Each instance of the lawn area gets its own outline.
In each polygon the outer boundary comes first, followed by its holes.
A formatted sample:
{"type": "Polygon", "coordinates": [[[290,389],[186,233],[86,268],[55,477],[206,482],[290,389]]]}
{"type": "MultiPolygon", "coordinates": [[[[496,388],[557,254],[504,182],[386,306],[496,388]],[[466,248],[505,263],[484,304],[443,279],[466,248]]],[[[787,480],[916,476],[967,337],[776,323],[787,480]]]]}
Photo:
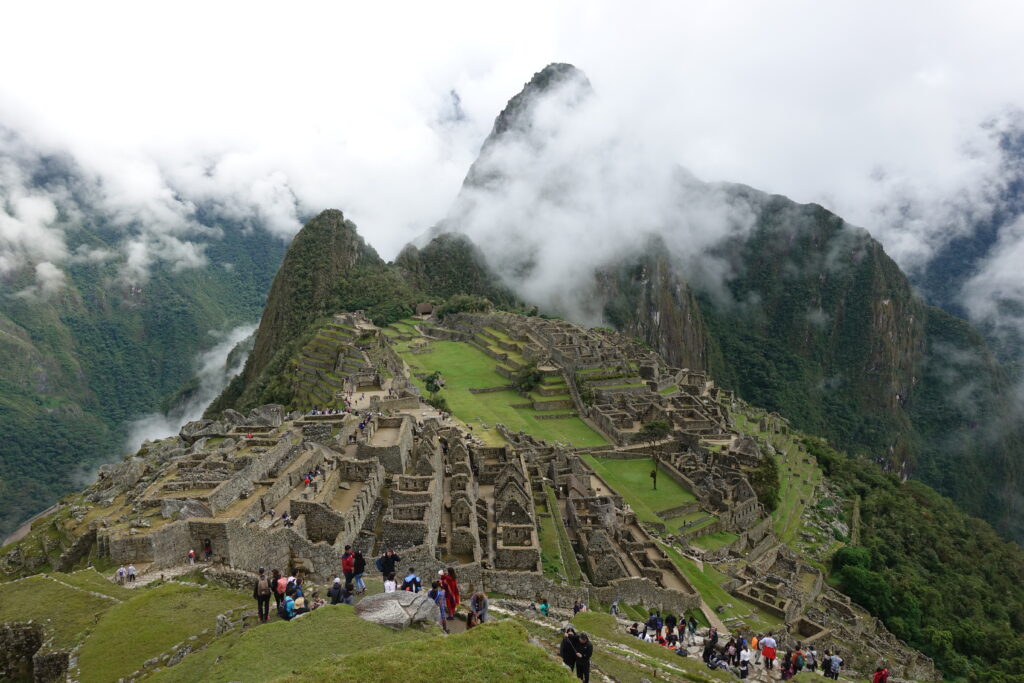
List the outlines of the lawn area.
{"type": "Polygon", "coordinates": [[[538,516],[540,524],[539,530],[542,565],[545,576],[551,579],[557,579],[567,576],[562,561],[555,521],[550,515],[538,516]]]}
{"type": "MultiPolygon", "coordinates": [[[[527,630],[516,622],[507,620],[492,622],[446,638],[441,642],[431,638],[408,643],[391,644],[379,649],[369,649],[342,658],[323,661],[284,680],[289,681],[349,681],[363,683],[376,681],[433,682],[441,680],[491,681],[499,680],[553,682],[568,682],[576,680],[565,666],[548,655],[545,650],[530,643],[527,630]]],[[[295,665],[290,653],[282,653],[295,665]]]]}
{"type": "MultiPolygon", "coordinates": [[[[607,441],[579,418],[570,418],[549,420],[537,419],[538,413],[531,408],[521,409],[512,408],[509,404],[521,404],[529,402],[511,390],[482,394],[471,394],[468,388],[483,388],[507,385],[510,381],[495,371],[496,361],[468,343],[446,341],[430,342],[431,353],[413,354],[399,346],[395,349],[415,372],[429,373],[440,370],[445,381],[445,387],[441,392],[453,414],[465,423],[476,425],[483,422],[492,427],[500,422],[513,431],[524,431],[543,440],[568,442],[579,447],[606,445],[607,441]]],[[[421,391],[425,391],[422,380],[413,379],[421,391]]],[[[539,397],[551,401],[553,397],[539,397]]]]}
{"type": "Polygon", "coordinates": [[[0,585],[0,622],[33,620],[43,625],[46,631],[53,635],[52,649],[70,648],[79,643],[89,629],[93,627],[105,612],[119,604],[113,600],[98,597],[84,591],[62,585],[51,579],[40,575],[0,585]]]}
{"type": "Polygon", "coordinates": [[[353,606],[339,605],[322,608],[292,622],[276,621],[242,632],[236,630],[212,642],[206,649],[187,656],[177,666],[161,670],[149,680],[190,682],[200,680],[233,681],[269,680],[288,675],[305,665],[312,665],[332,655],[341,656],[394,643],[405,644],[430,637],[429,632],[413,629],[395,630],[365,621],[355,616],[353,606]],[[287,642],[286,651],[280,648],[287,642]],[[280,653],[285,656],[267,656],[280,653]]]}
{"type": "Polygon", "coordinates": [[[756,607],[736,596],[730,594],[720,586],[730,578],[705,562],[702,571],[697,564],[666,544],[658,543],[661,547],[679,568],[709,606],[714,609],[724,605],[731,605],[718,615],[723,618],[735,617],[741,619],[749,626],[757,630],[770,630],[779,626],[779,622],[773,617],[760,612],[756,607]]]}
{"type": "Polygon", "coordinates": [[[812,460],[809,464],[803,461],[811,457],[788,436],[775,435],[773,442],[780,454],[777,458],[779,468],[780,490],[779,504],[772,514],[773,529],[782,541],[790,545],[794,543],[802,525],[802,516],[807,505],[813,503],[815,487],[821,482],[823,476],[819,467],[812,460]]]}
{"type": "Polygon", "coordinates": [[[56,579],[85,590],[96,592],[118,599],[125,600],[137,595],[136,591],[117,585],[100,574],[95,570],[91,568],[67,574],[55,573],[51,574],[56,579]]]}
{"type": "Polygon", "coordinates": [[[552,525],[555,531],[560,557],[564,572],[563,576],[567,579],[571,585],[578,586],[581,582],[582,572],[565,528],[554,491],[551,486],[545,484],[544,488],[548,509],[551,513],[552,525]]]}
{"type": "Polygon", "coordinates": [[[217,615],[237,607],[252,606],[253,602],[250,597],[242,593],[211,586],[198,587],[175,583],[169,583],[157,587],[139,591],[131,600],[113,606],[103,614],[92,633],[86,640],[79,653],[80,680],[84,683],[91,681],[103,682],[114,681],[127,676],[141,667],[146,660],[166,652],[173,646],[205,628],[214,628],[217,615]]]}
{"type": "Polygon", "coordinates": [[[706,550],[711,551],[717,550],[728,545],[736,540],[740,537],[733,533],[726,531],[721,531],[716,533],[708,534],[696,538],[691,541],[693,545],[706,550]]]}
{"type": "Polygon", "coordinates": [[[650,474],[653,463],[648,459],[625,460],[597,458],[589,454],[583,454],[583,458],[613,489],[627,500],[636,512],[640,521],[657,522],[662,521],[654,512],[672,508],[696,500],[694,495],[664,474],[658,477],[658,490],[652,490],[650,474]]]}

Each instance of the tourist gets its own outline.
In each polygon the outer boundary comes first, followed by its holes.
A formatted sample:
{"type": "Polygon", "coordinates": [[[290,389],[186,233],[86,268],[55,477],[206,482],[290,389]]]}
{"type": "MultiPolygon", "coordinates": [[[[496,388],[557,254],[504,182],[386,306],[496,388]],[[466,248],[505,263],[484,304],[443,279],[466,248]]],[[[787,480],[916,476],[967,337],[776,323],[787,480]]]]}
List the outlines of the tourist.
{"type": "Polygon", "coordinates": [[[690,615],[688,622],[688,631],[690,638],[690,642],[692,645],[696,645],[696,636],[698,625],[698,623],[694,615],[690,615]]]}
{"type": "Polygon", "coordinates": [[[842,665],[844,663],[844,659],[840,656],[838,651],[834,651],[831,658],[831,678],[834,680],[838,680],[841,673],[842,665]]]}
{"type": "Polygon", "coordinates": [[[449,567],[445,570],[440,570],[441,582],[446,594],[446,603],[448,619],[453,619],[457,609],[461,601],[460,597],[460,593],[454,568],[449,567]]]}
{"type": "Polygon", "coordinates": [[[271,527],[274,523],[275,519],[275,511],[273,508],[269,510],[270,523],[271,527]]]}
{"type": "Polygon", "coordinates": [[[196,554],[194,550],[195,549],[190,549],[187,556],[189,565],[193,565],[195,564],[196,554]]]}
{"type": "Polygon", "coordinates": [[[261,567],[258,572],[258,577],[254,583],[253,598],[257,601],[258,615],[259,622],[267,622],[269,619],[269,602],[272,591],[270,581],[266,574],[266,569],[261,567]]]}
{"type": "Polygon", "coordinates": [[[675,630],[677,623],[677,618],[673,614],[669,613],[664,618],[664,623],[666,630],[666,635],[672,634],[675,630]]]}
{"type": "Polygon", "coordinates": [[[618,610],[618,600],[614,600],[611,604],[610,608],[610,612],[612,615],[617,617],[619,613],[618,610]]]}
{"type": "Polygon", "coordinates": [[[575,671],[579,655],[578,643],[575,631],[572,627],[566,627],[560,646],[559,653],[565,665],[569,667],[570,671],[575,671]]]}
{"type": "Polygon", "coordinates": [[[343,590],[342,595],[342,603],[349,605],[354,605],[354,587],[352,583],[346,583],[343,590]]]}
{"type": "Polygon", "coordinates": [[[641,635],[638,622],[634,622],[627,630],[628,633],[633,636],[639,638],[641,635]]]}
{"type": "Polygon", "coordinates": [[[341,558],[341,566],[342,572],[345,578],[346,582],[352,581],[354,577],[354,554],[351,545],[346,545],[344,548],[344,552],[341,558]]]}
{"type": "Polygon", "coordinates": [[[750,644],[750,649],[754,656],[754,664],[759,663],[760,659],[760,634],[756,634],[752,636],[750,644]]]}
{"type": "Polygon", "coordinates": [[[129,584],[134,584],[136,580],[137,572],[136,568],[131,563],[127,568],[127,579],[129,584]]]}
{"type": "Polygon", "coordinates": [[[470,613],[476,616],[480,623],[486,622],[488,617],[489,603],[487,595],[482,592],[476,592],[471,597],[469,605],[470,613]]]}
{"type": "Polygon", "coordinates": [[[575,599],[573,607],[573,612],[574,616],[579,613],[582,609],[582,605],[581,601],[575,599]]]}
{"type": "Polygon", "coordinates": [[[665,638],[667,646],[671,649],[676,649],[679,643],[678,637],[675,631],[670,631],[665,638]]]}
{"type": "Polygon", "coordinates": [[[365,572],[366,562],[364,557],[361,552],[357,550],[354,553],[354,562],[353,566],[354,576],[354,584],[356,588],[360,593],[365,592],[366,588],[363,578],[365,572]]]}
{"type": "Polygon", "coordinates": [[[342,591],[343,591],[340,577],[335,577],[332,585],[328,592],[328,596],[331,605],[341,604],[343,598],[342,591]]]}
{"type": "Polygon", "coordinates": [[[706,664],[710,665],[711,659],[714,652],[714,646],[710,638],[705,638],[704,645],[702,653],[702,659],[706,664]]]}
{"type": "Polygon", "coordinates": [[[272,594],[275,600],[275,609],[278,608],[283,597],[283,589],[281,585],[281,575],[279,570],[275,569],[272,572],[270,583],[272,594]]]}
{"type": "Polygon", "coordinates": [[[590,661],[593,654],[593,646],[590,642],[587,633],[580,633],[578,637],[577,644],[578,650],[577,654],[578,658],[576,664],[576,676],[585,683],[589,683],[590,661]]]}
{"type": "Polygon", "coordinates": [[[439,623],[444,633],[448,634],[446,603],[446,598],[444,589],[439,581],[433,581],[432,588],[428,593],[428,597],[430,597],[438,607],[439,611],[439,623]]]}
{"type": "Polygon", "coordinates": [[[390,574],[394,573],[396,569],[396,565],[400,562],[400,558],[394,551],[389,549],[380,557],[376,561],[376,567],[381,572],[383,577],[385,578],[390,574]]]}
{"type": "Polygon", "coordinates": [[[804,653],[806,664],[806,669],[811,672],[815,672],[817,668],[817,662],[818,656],[813,646],[811,644],[804,653]]]}
{"type": "Polygon", "coordinates": [[[285,596],[279,607],[279,616],[285,620],[291,620],[295,615],[294,586],[289,586],[285,592],[285,596]]]}
{"type": "Polygon", "coordinates": [[[648,618],[645,624],[645,633],[649,631],[654,633],[657,629],[657,620],[655,614],[653,610],[651,610],[648,618]]]}
{"type": "Polygon", "coordinates": [[[420,578],[416,575],[414,567],[410,567],[407,574],[404,578],[401,586],[402,590],[417,593],[421,590],[422,584],[420,578]]]}
{"type": "Polygon", "coordinates": [[[391,593],[396,592],[397,588],[396,576],[394,572],[391,572],[387,577],[384,582],[384,593],[391,593]]]}
{"type": "Polygon", "coordinates": [[[204,556],[206,562],[210,562],[213,554],[211,542],[207,540],[204,545],[204,556]]]}
{"type": "Polygon", "coordinates": [[[806,663],[806,660],[802,648],[801,643],[798,642],[795,650],[792,654],[791,661],[791,666],[795,674],[801,673],[806,663]]]}
{"type": "Polygon", "coordinates": [[[745,644],[740,648],[739,657],[740,678],[745,679],[748,677],[751,664],[751,651],[745,644]]]}
{"type": "Polygon", "coordinates": [[[719,639],[719,635],[716,627],[712,626],[709,630],[709,637],[713,646],[717,646],[718,641],[719,639]]]}
{"type": "Polygon", "coordinates": [[[476,626],[480,623],[478,616],[475,613],[471,612],[467,614],[466,623],[466,628],[467,630],[476,626]]]}
{"type": "Polygon", "coordinates": [[[724,656],[727,662],[731,664],[738,660],[738,647],[734,637],[730,637],[729,641],[726,644],[724,651],[724,656]]]}
{"type": "Polygon", "coordinates": [[[275,570],[275,575],[278,575],[276,586],[276,592],[279,596],[279,600],[277,606],[280,611],[280,603],[283,601],[289,584],[289,578],[280,574],[279,570],[275,570]]]}
{"type": "Polygon", "coordinates": [[[550,607],[546,599],[541,599],[541,603],[538,608],[541,614],[545,617],[549,615],[550,607]]]}
{"type": "Polygon", "coordinates": [[[315,610],[321,607],[325,604],[325,600],[319,596],[319,592],[313,592],[312,596],[309,603],[309,607],[310,611],[315,610]]]}
{"type": "Polygon", "coordinates": [[[293,597],[294,605],[294,613],[297,615],[310,611],[308,606],[306,597],[297,590],[296,591],[293,597]]]}
{"type": "Polygon", "coordinates": [[[126,583],[127,571],[125,565],[122,564],[116,573],[117,578],[117,582],[119,585],[123,585],[126,583]]]}
{"type": "Polygon", "coordinates": [[[662,634],[662,630],[664,626],[664,623],[659,610],[655,614],[655,633],[656,637],[660,637],[662,634]]]}
{"type": "Polygon", "coordinates": [[[872,683],[888,683],[890,673],[888,669],[884,666],[877,667],[872,679],[872,683]]]}
{"type": "Polygon", "coordinates": [[[761,648],[761,654],[763,655],[765,662],[765,668],[769,670],[773,670],[776,654],[777,642],[769,632],[760,642],[761,648]]]}

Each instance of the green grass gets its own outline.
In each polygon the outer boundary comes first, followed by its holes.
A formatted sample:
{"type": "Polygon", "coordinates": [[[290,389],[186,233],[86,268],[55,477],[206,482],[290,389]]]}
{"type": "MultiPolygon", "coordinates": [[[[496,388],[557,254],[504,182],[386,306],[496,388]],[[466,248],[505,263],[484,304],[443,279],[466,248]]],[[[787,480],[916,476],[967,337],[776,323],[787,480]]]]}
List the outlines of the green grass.
{"type": "Polygon", "coordinates": [[[395,630],[365,621],[355,616],[353,607],[345,605],[324,607],[292,622],[276,621],[241,632],[237,630],[213,641],[206,649],[189,655],[177,665],[158,672],[150,680],[165,682],[180,681],[184,683],[201,680],[230,681],[269,680],[288,675],[303,665],[312,665],[331,656],[341,656],[394,643],[408,643],[430,637],[428,632],[416,629],[395,630]]]}
{"type": "Polygon", "coordinates": [[[82,647],[79,654],[80,680],[84,683],[114,681],[140,668],[146,660],[166,652],[173,646],[205,628],[213,629],[216,624],[216,616],[233,608],[253,606],[253,601],[242,593],[209,586],[200,588],[177,583],[169,583],[157,587],[138,591],[138,595],[130,600],[108,609],[82,647]]]}
{"type": "Polygon", "coordinates": [[[710,551],[717,550],[730,544],[737,540],[739,536],[731,532],[725,531],[718,532],[704,535],[692,540],[691,543],[700,548],[710,551]]]}
{"type": "Polygon", "coordinates": [[[68,574],[53,573],[52,576],[68,584],[87,590],[96,592],[126,601],[138,592],[121,586],[109,580],[91,568],[68,574]]]}
{"type": "Polygon", "coordinates": [[[544,486],[548,509],[552,513],[551,517],[556,534],[565,575],[571,585],[578,586],[581,582],[582,572],[562,520],[554,491],[550,485],[544,486]]]}
{"type": "Polygon", "coordinates": [[[43,576],[34,576],[18,581],[0,585],[0,622],[33,620],[43,625],[45,630],[53,637],[52,647],[56,649],[69,648],[79,643],[88,631],[93,628],[104,613],[117,605],[115,601],[95,596],[83,591],[67,587],[43,576]]]}
{"type": "Polygon", "coordinates": [[[409,643],[392,644],[376,650],[368,650],[337,659],[319,663],[284,680],[288,681],[373,682],[434,682],[442,680],[488,681],[507,680],[511,681],[568,682],[575,680],[565,666],[528,641],[528,634],[523,625],[507,620],[489,623],[439,641],[432,639],[409,643]]]}
{"type": "Polygon", "coordinates": [[[653,468],[651,459],[622,460],[597,458],[589,454],[583,454],[583,458],[613,489],[627,500],[636,512],[639,520],[650,522],[663,522],[654,512],[672,508],[696,500],[694,495],[663,473],[658,478],[658,490],[652,490],[650,474],[653,468]]]}
{"type": "Polygon", "coordinates": [[[703,563],[703,571],[691,560],[687,558],[670,546],[659,542],[659,545],[676,565],[709,606],[714,609],[731,603],[732,607],[726,607],[719,615],[722,619],[733,617],[741,619],[753,629],[768,630],[779,627],[779,622],[773,616],[761,613],[756,607],[738,597],[730,594],[721,587],[729,578],[708,563],[703,563]]]}
{"type": "Polygon", "coordinates": [[[671,385],[659,391],[660,394],[666,395],[674,393],[677,391],[677,385],[671,385]]]}
{"type": "MultiPolygon", "coordinates": [[[[568,442],[580,447],[605,445],[608,441],[578,418],[550,420],[537,419],[538,412],[531,409],[514,409],[509,404],[521,404],[529,401],[510,391],[481,394],[471,394],[468,389],[507,385],[510,381],[495,371],[496,361],[468,343],[445,341],[435,341],[431,343],[432,353],[414,355],[399,345],[396,350],[415,372],[429,373],[440,370],[447,385],[440,393],[446,400],[453,414],[464,422],[477,425],[482,421],[490,426],[501,423],[513,431],[524,431],[536,437],[552,442],[559,441],[568,442]]],[[[422,380],[413,379],[421,390],[425,390],[422,380]]],[[[559,397],[539,397],[543,400],[553,400],[559,397]]]]}
{"type": "Polygon", "coordinates": [[[562,560],[556,523],[552,516],[539,516],[540,526],[540,538],[543,572],[548,578],[555,579],[566,576],[564,565],[562,560]]]}

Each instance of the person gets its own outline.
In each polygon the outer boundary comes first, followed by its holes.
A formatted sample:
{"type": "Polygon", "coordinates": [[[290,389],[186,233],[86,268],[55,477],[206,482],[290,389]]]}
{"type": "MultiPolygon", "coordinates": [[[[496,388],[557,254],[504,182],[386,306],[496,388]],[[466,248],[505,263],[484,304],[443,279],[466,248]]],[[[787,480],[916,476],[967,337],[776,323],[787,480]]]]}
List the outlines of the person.
{"type": "Polygon", "coordinates": [[[728,663],[732,664],[733,660],[737,658],[738,654],[738,649],[736,641],[734,637],[730,637],[726,644],[724,651],[724,658],[728,663]]]}
{"type": "Polygon", "coordinates": [[[444,589],[439,581],[433,581],[431,590],[428,593],[428,597],[430,597],[439,608],[439,623],[444,633],[449,634],[447,623],[446,598],[444,589]]]}
{"type": "Polygon", "coordinates": [[[831,679],[831,664],[832,666],[831,654],[829,650],[825,650],[820,662],[821,666],[821,672],[826,679],[831,679]]]}
{"type": "Polygon", "coordinates": [[[660,609],[655,614],[655,634],[656,638],[660,638],[662,634],[662,630],[664,626],[664,622],[660,614],[660,609]]]}
{"type": "Polygon", "coordinates": [[[294,604],[294,612],[296,615],[308,612],[310,611],[308,602],[306,596],[299,594],[297,591],[293,598],[294,604]]]}
{"type": "Polygon", "coordinates": [[[696,634],[698,626],[698,623],[695,616],[691,615],[688,620],[687,624],[688,624],[687,628],[691,645],[696,645],[696,634]]]}
{"type": "Polygon", "coordinates": [[[194,550],[195,549],[190,549],[187,556],[189,565],[193,565],[195,564],[196,554],[194,550]]]}
{"type": "Polygon", "coordinates": [[[593,646],[590,642],[587,633],[580,633],[578,637],[577,647],[578,647],[576,667],[576,676],[585,683],[589,683],[590,661],[593,654],[593,646]]]}
{"type": "Polygon", "coordinates": [[[840,656],[838,651],[834,651],[832,655],[831,664],[831,678],[834,680],[838,680],[841,673],[842,665],[844,663],[844,659],[840,656]]]}
{"type": "Polygon", "coordinates": [[[321,607],[325,604],[325,600],[319,596],[319,592],[313,592],[313,593],[309,602],[309,607],[310,611],[315,610],[321,607]]]}
{"type": "Polygon", "coordinates": [[[441,582],[445,592],[446,603],[448,619],[453,619],[460,602],[460,593],[454,568],[449,567],[445,570],[440,570],[441,582]]]}
{"type": "Polygon", "coordinates": [[[656,491],[657,473],[657,469],[655,469],[651,471],[650,476],[652,480],[652,489],[656,491]]]}
{"type": "Polygon", "coordinates": [[[671,649],[676,649],[678,642],[678,638],[677,634],[674,630],[669,632],[665,639],[667,646],[671,649]]]}
{"type": "Polygon", "coordinates": [[[266,573],[265,568],[261,567],[258,572],[258,577],[254,583],[253,596],[257,603],[258,615],[259,622],[265,622],[269,621],[269,603],[272,592],[270,580],[266,573]]]}
{"type": "Polygon", "coordinates": [[[760,659],[760,634],[755,634],[751,639],[750,645],[750,649],[754,656],[754,664],[759,663],[760,659]]]}
{"type": "Polygon", "coordinates": [[[278,570],[275,570],[275,575],[277,575],[276,592],[278,594],[279,598],[277,606],[280,611],[280,604],[284,599],[289,583],[289,578],[283,575],[282,576],[278,570]]]}
{"type": "Polygon", "coordinates": [[[640,632],[639,625],[636,621],[626,630],[629,634],[635,637],[640,637],[640,632]]]}
{"type": "Polygon", "coordinates": [[[791,667],[795,675],[799,673],[804,669],[806,662],[805,656],[802,648],[802,644],[798,642],[795,649],[792,654],[791,659],[791,667]]]}
{"type": "Polygon", "coordinates": [[[702,652],[702,660],[710,666],[711,658],[714,653],[714,646],[709,636],[708,638],[705,638],[703,651],[702,652]]]}
{"type": "Polygon", "coordinates": [[[389,549],[380,557],[376,561],[377,569],[382,573],[382,577],[385,578],[396,571],[396,565],[400,562],[400,558],[394,551],[389,549]]]}
{"type": "Polygon", "coordinates": [[[295,615],[294,586],[289,586],[285,592],[285,596],[279,608],[279,616],[285,620],[291,620],[295,615]]]}
{"type": "Polygon", "coordinates": [[[614,600],[611,604],[610,608],[610,612],[612,615],[617,617],[619,613],[618,608],[618,600],[614,600]]]}
{"type": "Polygon", "coordinates": [[[466,623],[466,628],[467,630],[476,626],[479,625],[480,621],[478,617],[475,613],[471,612],[467,614],[466,623]]]}
{"type": "Polygon", "coordinates": [[[332,585],[330,589],[328,589],[328,596],[331,605],[342,604],[342,586],[340,577],[335,577],[332,585]]]}
{"type": "Polygon", "coordinates": [[[126,581],[127,571],[125,566],[121,565],[116,574],[117,578],[117,583],[120,585],[124,585],[126,581]]]}
{"type": "Polygon", "coordinates": [[[402,590],[416,593],[420,592],[422,586],[420,578],[416,575],[414,567],[410,567],[408,573],[404,578],[401,586],[402,590]]]}
{"type": "Polygon", "coordinates": [[[573,614],[575,615],[579,613],[582,609],[582,605],[581,601],[577,599],[577,600],[574,601],[573,610],[573,614]]]}
{"type": "Polygon", "coordinates": [[[567,667],[574,672],[577,664],[578,656],[578,644],[575,631],[572,627],[566,627],[560,646],[559,651],[560,656],[567,667]]]}
{"type": "Polygon", "coordinates": [[[647,621],[645,623],[645,632],[651,632],[655,631],[656,627],[656,622],[655,615],[653,610],[651,610],[648,617],[647,621]]]}
{"type": "Polygon", "coordinates": [[[548,616],[549,614],[550,607],[546,599],[542,599],[541,603],[538,608],[538,609],[543,616],[548,616]]]}
{"type": "Polygon", "coordinates": [[[489,602],[487,595],[482,592],[476,592],[471,597],[469,605],[471,614],[476,616],[479,623],[483,623],[487,621],[488,616],[489,602]]]}
{"type": "Polygon", "coordinates": [[[346,582],[352,581],[354,577],[354,561],[355,557],[351,545],[346,545],[341,560],[341,568],[346,582]]]}
{"type": "Polygon", "coordinates": [[[745,679],[748,677],[751,664],[751,652],[749,648],[744,645],[739,652],[739,660],[740,678],[745,679]]]}
{"type": "Polygon", "coordinates": [[[804,654],[806,662],[806,669],[810,672],[815,672],[817,668],[817,662],[818,656],[812,644],[807,649],[804,654]]]}
{"type": "Polygon", "coordinates": [[[342,592],[342,603],[349,605],[354,605],[354,596],[355,592],[354,587],[352,583],[346,583],[342,592]]]}
{"type": "Polygon", "coordinates": [[[677,619],[673,614],[669,613],[664,618],[664,622],[666,630],[666,634],[672,634],[675,630],[677,623],[677,619]]]}
{"type": "Polygon", "coordinates": [[[210,562],[212,557],[212,546],[210,540],[206,540],[204,546],[204,556],[206,562],[210,562]]]}
{"type": "Polygon", "coordinates": [[[129,564],[127,571],[127,579],[129,584],[135,583],[136,579],[137,571],[133,564],[129,564]]]}
{"type": "Polygon", "coordinates": [[[395,573],[391,572],[387,577],[384,582],[384,593],[394,593],[397,589],[397,585],[395,573]]]}
{"type": "Polygon", "coordinates": [[[761,641],[761,652],[764,657],[766,669],[771,670],[773,669],[776,656],[777,642],[769,632],[761,641]]]}
{"type": "Polygon", "coordinates": [[[360,593],[365,592],[366,588],[363,578],[365,571],[366,561],[361,551],[356,550],[354,553],[353,569],[354,573],[354,586],[360,593]]]}
{"type": "Polygon", "coordinates": [[[888,683],[890,673],[888,669],[884,666],[877,667],[872,679],[872,683],[888,683]]]}

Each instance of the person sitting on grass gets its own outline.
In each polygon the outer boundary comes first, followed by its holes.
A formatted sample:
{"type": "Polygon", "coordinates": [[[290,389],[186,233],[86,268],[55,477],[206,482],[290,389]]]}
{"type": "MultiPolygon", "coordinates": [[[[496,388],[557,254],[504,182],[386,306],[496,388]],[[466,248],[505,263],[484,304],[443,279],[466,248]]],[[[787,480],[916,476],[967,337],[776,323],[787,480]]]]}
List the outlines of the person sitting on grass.
{"type": "Polygon", "coordinates": [[[394,593],[397,589],[397,585],[395,572],[390,572],[384,582],[384,593],[394,593]]]}

